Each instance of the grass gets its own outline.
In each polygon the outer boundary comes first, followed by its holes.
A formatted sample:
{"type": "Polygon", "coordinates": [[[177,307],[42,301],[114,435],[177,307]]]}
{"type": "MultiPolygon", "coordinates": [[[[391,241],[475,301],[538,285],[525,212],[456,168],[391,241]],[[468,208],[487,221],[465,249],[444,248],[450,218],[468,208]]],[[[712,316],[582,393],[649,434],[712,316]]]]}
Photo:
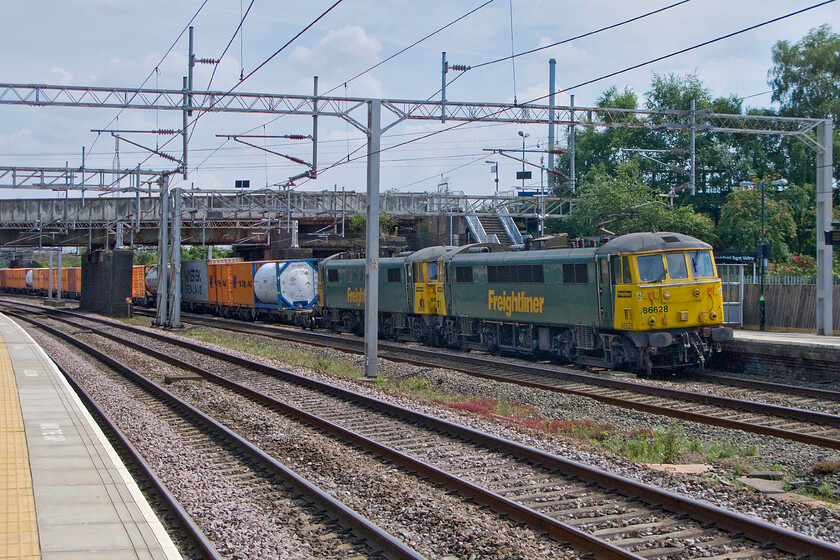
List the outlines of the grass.
{"type": "Polygon", "coordinates": [[[202,328],[197,328],[184,331],[180,334],[188,338],[271,359],[275,359],[309,368],[321,372],[351,378],[360,378],[363,374],[363,370],[353,362],[331,356],[327,349],[303,351],[287,347],[279,343],[260,337],[245,337],[202,328]]]}
{"type": "MultiPolygon", "coordinates": [[[[404,379],[391,379],[379,374],[374,383],[385,389],[457,410],[503,421],[533,431],[572,438],[616,453],[638,462],[661,463],[736,461],[755,456],[758,452],[754,446],[740,451],[728,444],[717,442],[708,443],[685,437],[679,427],[671,426],[665,429],[641,428],[622,433],[613,425],[582,420],[552,418],[543,415],[537,408],[505,397],[495,398],[479,398],[451,393],[432,385],[428,380],[415,376],[404,379]]],[[[363,377],[363,370],[357,363],[333,356],[328,349],[302,350],[293,349],[275,341],[259,337],[249,337],[198,327],[180,332],[183,336],[234,350],[298,365],[320,372],[355,379],[363,377]]],[[[124,321],[131,324],[148,326],[149,318],[132,318],[124,321]]],[[[823,465],[819,463],[812,468],[837,470],[840,464],[823,465]]],[[[739,464],[735,470],[742,470],[739,464]]]]}

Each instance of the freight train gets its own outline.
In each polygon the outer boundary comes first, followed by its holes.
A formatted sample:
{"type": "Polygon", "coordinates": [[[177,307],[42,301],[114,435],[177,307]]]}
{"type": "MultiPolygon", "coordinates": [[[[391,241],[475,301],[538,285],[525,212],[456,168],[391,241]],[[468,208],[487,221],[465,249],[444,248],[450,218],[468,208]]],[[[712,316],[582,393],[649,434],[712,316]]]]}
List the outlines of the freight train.
{"type": "MultiPolygon", "coordinates": [[[[385,338],[420,342],[435,346],[522,355],[635,371],[648,376],[654,370],[702,366],[724,341],[731,340],[734,331],[723,324],[722,284],[718,278],[710,245],[692,237],[675,233],[635,233],[619,236],[598,247],[512,251],[498,244],[482,244],[460,247],[430,247],[408,254],[379,260],[379,334],[385,338]]],[[[331,330],[364,334],[365,260],[332,256],[319,264],[318,302],[322,324],[331,330]]]]}
{"type": "MultiPolygon", "coordinates": [[[[0,292],[15,294],[46,296],[49,291],[49,268],[5,268],[0,270],[0,292]]],[[[145,281],[146,275],[150,267],[142,265],[134,265],[132,272],[132,300],[134,305],[143,306],[151,305],[154,299],[152,294],[147,291],[145,281]]],[[[62,298],[71,299],[79,299],[81,295],[82,276],[80,267],[61,267],[61,284],[62,298]]],[[[52,292],[56,295],[58,288],[58,278],[57,269],[53,269],[52,292]]]]}
{"type": "MultiPolygon", "coordinates": [[[[270,261],[244,261],[239,258],[183,261],[180,275],[182,310],[203,313],[213,313],[224,317],[245,320],[281,321],[302,326],[311,326],[316,303],[317,261],[309,259],[270,261]]],[[[156,295],[158,283],[158,266],[150,267],[146,275],[147,291],[156,295]]]]}
{"type": "MultiPolygon", "coordinates": [[[[723,325],[722,283],[718,277],[710,244],[679,233],[635,233],[619,236],[596,248],[550,248],[535,242],[529,250],[514,250],[498,244],[477,244],[460,247],[431,247],[378,261],[379,291],[379,335],[386,339],[413,341],[440,347],[527,356],[634,371],[646,376],[657,370],[702,366],[724,342],[732,339],[733,330],[723,325]]],[[[311,259],[247,262],[235,258],[184,262],[181,271],[182,307],[186,310],[248,320],[282,321],[308,327],[322,326],[334,331],[364,335],[365,260],[335,255],[319,262],[311,259]]],[[[0,289],[12,292],[46,294],[47,269],[0,269],[0,289]]],[[[154,303],[159,267],[134,266],[132,297],[137,305],[154,303]]],[[[62,269],[62,289],[67,297],[79,296],[81,275],[79,268],[62,269]]]]}

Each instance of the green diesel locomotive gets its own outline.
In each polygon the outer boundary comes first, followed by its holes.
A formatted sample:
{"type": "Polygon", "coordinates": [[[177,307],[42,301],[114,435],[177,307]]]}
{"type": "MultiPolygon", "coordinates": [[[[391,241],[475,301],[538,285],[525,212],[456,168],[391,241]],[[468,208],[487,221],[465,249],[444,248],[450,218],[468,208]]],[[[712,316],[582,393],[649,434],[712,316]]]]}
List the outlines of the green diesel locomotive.
{"type": "MultiPolygon", "coordinates": [[[[525,355],[634,371],[648,375],[655,369],[702,366],[723,341],[732,339],[732,329],[723,326],[722,290],[709,244],[678,233],[635,233],[617,237],[596,248],[540,248],[535,245],[529,250],[514,251],[497,244],[479,244],[460,247],[430,247],[403,256],[379,259],[379,334],[384,338],[412,341],[458,349],[525,355]]],[[[320,262],[318,300],[324,326],[333,330],[363,334],[365,260],[332,257],[320,262]]]]}

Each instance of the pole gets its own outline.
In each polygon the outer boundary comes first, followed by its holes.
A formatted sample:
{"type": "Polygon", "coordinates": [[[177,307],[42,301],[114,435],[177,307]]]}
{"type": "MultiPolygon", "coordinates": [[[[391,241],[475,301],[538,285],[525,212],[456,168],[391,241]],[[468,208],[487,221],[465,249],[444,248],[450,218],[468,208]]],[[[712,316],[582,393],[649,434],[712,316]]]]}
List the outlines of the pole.
{"type": "Polygon", "coordinates": [[[525,146],[525,140],[526,136],[522,133],[522,188],[524,191],[525,187],[525,146]]]}
{"type": "Polygon", "coordinates": [[[498,161],[495,165],[495,193],[497,197],[499,193],[499,180],[498,161]]]}
{"type": "Polygon", "coordinates": [[[833,214],[832,204],[833,180],[833,123],[832,119],[827,119],[817,127],[817,141],[818,145],[816,166],[817,232],[817,299],[816,312],[817,334],[822,335],[833,335],[833,245],[826,244],[823,232],[830,230],[833,214]]]}
{"type": "Polygon", "coordinates": [[[572,122],[570,129],[569,145],[570,153],[570,176],[569,183],[571,192],[575,193],[576,188],[575,181],[575,136],[574,113],[574,95],[570,95],[570,118],[572,122]]]}
{"type": "Polygon", "coordinates": [[[188,77],[183,77],[183,88],[182,131],[181,130],[183,147],[182,164],[182,173],[185,180],[188,178],[188,132],[187,128],[188,122],[188,109],[190,106],[190,100],[189,98],[190,92],[188,84],[188,77]]]}
{"type": "Polygon", "coordinates": [[[761,182],[761,233],[760,256],[760,268],[759,272],[760,278],[759,317],[759,327],[760,331],[765,331],[765,297],[764,293],[765,279],[765,271],[767,264],[765,237],[765,183],[761,182]]]}
{"type": "Polygon", "coordinates": [[[693,197],[696,193],[696,185],[695,164],[696,160],[695,151],[696,129],[696,107],[695,100],[692,98],[690,106],[691,117],[690,130],[690,166],[691,170],[690,181],[690,192],[693,197]]]}
{"type": "Polygon", "coordinates": [[[378,307],[379,267],[378,261],[379,245],[379,203],[380,169],[381,113],[381,100],[370,100],[368,106],[367,194],[368,199],[366,237],[366,276],[365,299],[365,378],[372,379],[378,377],[378,307]]]}
{"type": "Polygon", "coordinates": [[[51,250],[48,254],[49,261],[48,276],[48,289],[47,300],[52,302],[53,298],[53,254],[51,250]]]}
{"type": "Polygon", "coordinates": [[[172,190],[172,209],[171,232],[172,241],[171,244],[171,268],[172,274],[170,296],[170,313],[168,323],[169,328],[182,328],[180,316],[181,298],[181,199],[182,189],[177,188],[172,190]]]}
{"type": "MultiPolygon", "coordinates": [[[[555,143],[554,136],[554,124],[555,112],[554,108],[555,102],[555,72],[556,60],[553,58],[549,60],[549,113],[548,136],[548,147],[549,151],[548,158],[548,168],[554,170],[554,155],[552,152],[555,143]]],[[[549,173],[549,184],[553,183],[552,175],[549,173]]]]}
{"type": "MultiPolygon", "coordinates": [[[[193,75],[195,63],[194,44],[193,38],[194,32],[194,26],[189,27],[188,47],[189,51],[188,58],[188,78],[187,87],[189,92],[188,104],[191,108],[193,99],[192,97],[193,85],[193,75]]],[[[188,116],[192,116],[192,109],[186,112],[188,116]]]]}
{"type": "Polygon", "coordinates": [[[444,123],[446,122],[446,74],[448,70],[448,64],[446,58],[446,52],[442,52],[442,77],[441,100],[441,122],[444,123]]]}
{"type": "Polygon", "coordinates": [[[62,270],[62,251],[60,246],[57,252],[57,288],[56,292],[58,305],[61,306],[62,296],[62,278],[61,274],[62,270]]]}
{"type": "Polygon", "coordinates": [[[168,314],[167,310],[168,302],[168,273],[167,269],[168,263],[168,196],[169,174],[164,174],[160,180],[160,212],[159,235],[158,258],[158,279],[156,325],[161,326],[165,325],[167,320],[168,314]]]}
{"type": "Polygon", "coordinates": [[[313,95],[313,143],[311,177],[314,180],[317,176],[317,155],[318,133],[318,76],[314,76],[313,95]]]}

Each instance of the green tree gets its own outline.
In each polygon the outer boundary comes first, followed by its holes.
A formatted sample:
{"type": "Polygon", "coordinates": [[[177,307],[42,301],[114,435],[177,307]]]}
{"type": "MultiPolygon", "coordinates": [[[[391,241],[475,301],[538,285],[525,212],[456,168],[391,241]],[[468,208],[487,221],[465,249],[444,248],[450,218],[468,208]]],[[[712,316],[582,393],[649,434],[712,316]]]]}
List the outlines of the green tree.
{"type": "Polygon", "coordinates": [[[153,250],[148,250],[143,249],[134,251],[134,264],[141,265],[152,265],[157,264],[158,260],[158,256],[157,251],[153,250]]]}
{"type": "Polygon", "coordinates": [[[641,170],[636,162],[624,162],[617,165],[615,177],[601,169],[592,170],[580,185],[578,201],[571,219],[550,225],[549,230],[561,228],[572,237],[600,235],[607,231],[619,234],[643,231],[674,231],[691,235],[712,243],[715,239],[713,222],[705,216],[695,213],[689,205],[669,207],[657,191],[643,182],[641,170]]]}
{"type": "MultiPolygon", "coordinates": [[[[761,195],[760,188],[747,189],[741,188],[732,191],[727,197],[726,203],[721,210],[721,216],[716,229],[720,239],[719,249],[743,253],[755,253],[761,238],[761,195]]],[[[791,205],[787,202],[776,198],[768,186],[765,192],[765,240],[773,245],[774,260],[784,260],[790,257],[790,245],[796,241],[796,224],[793,219],[791,205]]]]}
{"type": "Polygon", "coordinates": [[[772,99],[781,103],[782,113],[789,116],[839,119],[840,115],[840,35],[833,33],[827,24],[811,30],[800,42],[792,45],[787,41],[780,41],[775,44],[772,50],[773,67],[768,74],[773,92],[772,99]]]}

